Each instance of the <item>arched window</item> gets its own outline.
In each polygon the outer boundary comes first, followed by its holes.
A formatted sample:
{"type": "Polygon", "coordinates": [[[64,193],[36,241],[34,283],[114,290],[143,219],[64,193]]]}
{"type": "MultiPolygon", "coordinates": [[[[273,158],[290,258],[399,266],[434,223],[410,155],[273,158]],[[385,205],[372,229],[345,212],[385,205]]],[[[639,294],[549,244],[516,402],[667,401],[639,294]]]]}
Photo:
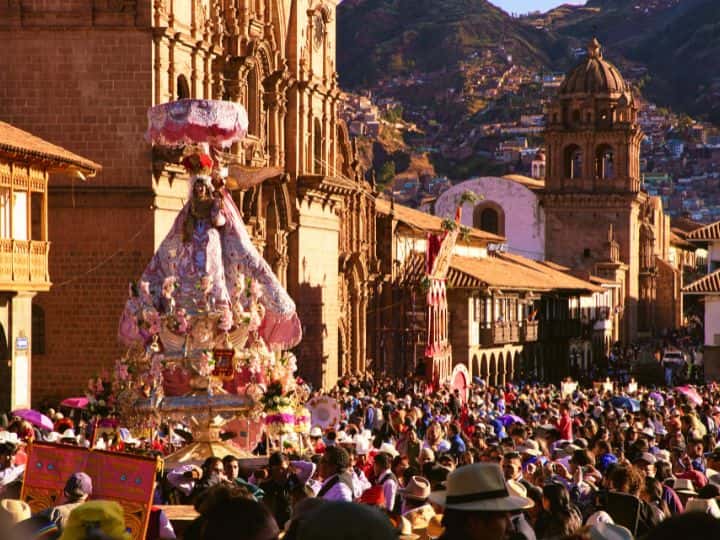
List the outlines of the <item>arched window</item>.
{"type": "Polygon", "coordinates": [[[580,110],[576,109],[572,111],[572,122],[577,125],[581,123],[581,114],[580,110]]]}
{"type": "Polygon", "coordinates": [[[615,178],[614,165],[614,155],[613,148],[608,145],[601,145],[596,149],[595,164],[595,175],[597,179],[611,179],[615,178]]]}
{"type": "Polygon", "coordinates": [[[579,146],[575,145],[570,145],[565,149],[564,156],[565,177],[569,179],[577,179],[582,177],[582,167],[583,165],[582,152],[579,146]]]}
{"type": "Polygon", "coordinates": [[[486,201],[475,207],[473,211],[473,226],[477,228],[493,234],[504,236],[505,232],[504,225],[504,213],[502,207],[495,203],[490,201],[486,201]]]}
{"type": "Polygon", "coordinates": [[[182,73],[177,77],[176,86],[177,99],[187,99],[191,97],[189,85],[186,77],[182,73]]]}
{"type": "Polygon", "coordinates": [[[314,122],[313,137],[314,150],[313,153],[313,159],[314,163],[312,168],[315,174],[322,174],[323,157],[322,150],[323,146],[322,141],[322,127],[319,119],[315,118],[314,122]]]}
{"type": "Polygon", "coordinates": [[[42,307],[33,303],[31,310],[31,352],[32,356],[45,354],[45,313],[42,307]]]}
{"type": "Polygon", "coordinates": [[[499,223],[499,218],[498,214],[496,210],[492,208],[486,208],[482,210],[480,217],[480,229],[489,232],[496,234],[498,233],[499,223]]]}

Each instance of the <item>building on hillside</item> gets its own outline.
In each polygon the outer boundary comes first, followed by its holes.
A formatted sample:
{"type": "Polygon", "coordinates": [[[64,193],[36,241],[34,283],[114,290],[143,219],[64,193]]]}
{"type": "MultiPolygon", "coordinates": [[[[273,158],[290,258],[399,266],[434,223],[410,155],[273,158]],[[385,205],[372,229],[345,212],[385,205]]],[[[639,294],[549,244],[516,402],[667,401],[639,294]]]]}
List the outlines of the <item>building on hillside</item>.
{"type": "Polygon", "coordinates": [[[41,4],[23,0],[0,5],[0,33],[5,61],[0,96],[0,118],[103,163],[104,169],[88,186],[60,178],[51,181],[49,228],[54,240],[49,266],[55,279],[68,284],[36,298],[46,315],[46,351],[35,356],[34,398],[69,396],[83,390],[88,378],[111,366],[120,351],[116,341],[118,318],[126,298],[128,281],[137,279],[170,226],[188,193],[185,173],[175,163],[179,155],[153,151],[144,140],[147,108],[153,105],[181,98],[231,99],[245,106],[249,119],[248,137],[231,150],[247,167],[277,167],[282,173],[247,192],[235,194],[250,234],[297,303],[305,337],[297,351],[302,374],[318,386],[330,387],[344,370],[365,368],[365,308],[375,260],[375,227],[373,188],[363,178],[345,124],[338,119],[340,91],[336,81],[336,0],[240,0],[234,3],[195,0],[191,2],[90,1],[83,3],[49,0],[41,4]]]}
{"type": "Polygon", "coordinates": [[[540,149],[535,155],[531,163],[531,176],[533,179],[542,180],[544,181],[546,173],[546,156],[544,152],[540,149]]]}
{"type": "Polygon", "coordinates": [[[545,187],[541,192],[541,201],[545,214],[546,258],[577,271],[584,271],[623,285],[618,308],[620,320],[620,340],[625,343],[680,325],[682,321],[682,273],[669,259],[671,236],[669,218],[663,212],[661,200],[642,191],[640,172],[640,147],[643,137],[638,121],[638,108],[632,90],[615,67],[603,58],[599,42],[594,38],[588,47],[588,54],[566,77],[557,95],[547,108],[545,137],[547,158],[545,187]]]}
{"type": "MultiPolygon", "coordinates": [[[[612,319],[615,297],[613,289],[571,275],[560,266],[500,251],[505,239],[498,235],[471,228],[465,238],[459,239],[454,248],[447,276],[447,335],[452,349],[453,367],[463,364],[471,376],[478,376],[493,384],[519,379],[540,378],[556,381],[569,374],[588,373],[594,355],[605,355],[612,342],[612,325],[596,323],[612,319]]],[[[381,261],[382,291],[373,304],[376,319],[368,324],[375,336],[376,356],[382,369],[400,375],[427,370],[428,363],[424,353],[427,340],[427,305],[426,260],[429,236],[442,232],[442,218],[379,199],[376,206],[378,213],[378,251],[381,261]]]]}
{"type": "Polygon", "coordinates": [[[684,294],[691,298],[701,298],[704,313],[703,328],[704,346],[703,357],[706,380],[720,380],[720,222],[716,222],[696,229],[687,234],[687,241],[707,250],[707,264],[706,275],[694,281],[683,288],[684,294]]]}
{"type": "Polygon", "coordinates": [[[463,207],[462,221],[464,225],[469,226],[504,237],[508,251],[532,259],[545,260],[545,214],[540,202],[538,191],[544,187],[544,182],[518,175],[511,175],[504,177],[484,177],[471,179],[456,184],[441,194],[435,204],[435,215],[446,217],[453,215],[460,196],[469,190],[482,198],[475,204],[466,203],[463,207]]]}
{"type": "MultiPolygon", "coordinates": [[[[0,410],[7,411],[31,407],[31,377],[34,357],[43,355],[48,346],[44,329],[45,313],[41,305],[34,303],[33,299],[37,293],[48,291],[51,286],[48,258],[50,243],[48,223],[48,183],[50,174],[63,174],[81,180],[94,175],[101,169],[99,165],[4,122],[0,122],[0,410]]],[[[52,379],[58,381],[60,373],[52,379]]]]}

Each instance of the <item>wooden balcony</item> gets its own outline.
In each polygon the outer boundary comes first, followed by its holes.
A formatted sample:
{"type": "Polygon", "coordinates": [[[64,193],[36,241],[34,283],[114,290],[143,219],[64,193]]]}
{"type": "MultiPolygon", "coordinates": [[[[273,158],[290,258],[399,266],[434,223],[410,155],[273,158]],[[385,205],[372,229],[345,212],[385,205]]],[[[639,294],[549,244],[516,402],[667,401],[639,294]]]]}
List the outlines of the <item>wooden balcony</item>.
{"type": "Polygon", "coordinates": [[[479,339],[481,347],[492,347],[509,343],[519,342],[519,330],[517,322],[508,322],[506,323],[493,323],[490,328],[480,328],[479,333],[479,339]]]}
{"type": "Polygon", "coordinates": [[[538,335],[539,321],[526,321],[522,328],[522,342],[536,342],[538,339],[538,335]]]}
{"type": "Polygon", "coordinates": [[[48,258],[50,242],[38,241],[28,241],[9,239],[0,239],[0,290],[7,291],[17,290],[46,291],[50,289],[50,282],[48,268],[48,258]]]}

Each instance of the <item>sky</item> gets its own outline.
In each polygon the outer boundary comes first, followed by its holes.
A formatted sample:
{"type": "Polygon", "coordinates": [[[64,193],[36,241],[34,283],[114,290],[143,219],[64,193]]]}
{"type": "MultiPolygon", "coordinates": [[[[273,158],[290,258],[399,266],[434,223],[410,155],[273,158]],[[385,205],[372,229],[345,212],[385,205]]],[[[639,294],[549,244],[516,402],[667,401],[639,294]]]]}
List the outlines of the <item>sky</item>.
{"type": "Polygon", "coordinates": [[[509,13],[525,13],[538,10],[543,12],[563,4],[573,4],[580,5],[585,3],[585,0],[501,0],[489,0],[494,4],[500,7],[509,13]]]}

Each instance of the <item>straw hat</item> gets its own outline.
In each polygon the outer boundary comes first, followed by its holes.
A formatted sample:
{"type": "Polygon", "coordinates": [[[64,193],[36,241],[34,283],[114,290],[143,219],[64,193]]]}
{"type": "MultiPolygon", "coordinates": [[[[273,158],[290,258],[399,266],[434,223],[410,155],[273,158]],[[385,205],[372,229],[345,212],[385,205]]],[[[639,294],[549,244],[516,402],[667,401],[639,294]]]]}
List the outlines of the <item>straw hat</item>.
{"type": "Polygon", "coordinates": [[[75,433],[73,429],[67,429],[62,433],[61,440],[71,440],[77,442],[78,437],[75,433]]]}
{"type": "Polygon", "coordinates": [[[382,443],[378,451],[378,453],[384,453],[389,454],[392,458],[396,457],[399,453],[393,445],[389,443],[382,443]]]}
{"type": "Polygon", "coordinates": [[[521,454],[526,454],[532,456],[540,456],[542,453],[538,442],[532,439],[528,439],[521,445],[516,448],[517,452],[521,454]]]}
{"type": "Polygon", "coordinates": [[[431,488],[429,480],[421,476],[412,476],[410,480],[405,487],[405,488],[398,491],[403,498],[420,501],[424,501],[427,500],[431,492],[431,488]]]}
{"type": "Polygon", "coordinates": [[[708,514],[717,519],[720,518],[720,509],[715,499],[708,499],[690,498],[685,505],[685,512],[699,512],[708,514]]]}
{"type": "Polygon", "coordinates": [[[414,533],[412,526],[409,520],[403,516],[399,516],[400,518],[400,529],[398,539],[401,540],[416,540],[420,538],[419,535],[414,533]]]}
{"type": "Polygon", "coordinates": [[[501,468],[495,463],[477,463],[458,468],[449,475],[446,483],[448,489],[431,493],[429,499],[434,503],[449,509],[469,511],[513,511],[531,508],[534,504],[532,500],[522,497],[510,495],[501,468]]]}
{"type": "Polygon", "coordinates": [[[690,479],[676,478],[673,485],[673,488],[677,493],[682,494],[697,495],[696,491],[691,480],[690,479]]]}
{"type": "Polygon", "coordinates": [[[309,433],[309,436],[313,438],[317,438],[322,437],[322,429],[318,426],[313,426],[309,433]]]}
{"type": "Polygon", "coordinates": [[[355,451],[357,455],[368,455],[370,448],[370,444],[368,440],[359,436],[355,436],[355,451]]]}
{"type": "Polygon", "coordinates": [[[60,433],[53,431],[52,431],[45,436],[45,442],[52,443],[56,443],[60,441],[61,437],[60,433]]]}
{"type": "Polygon", "coordinates": [[[604,523],[600,522],[589,529],[590,540],[633,540],[633,535],[627,528],[613,523],[604,523]]]}
{"type": "Polygon", "coordinates": [[[0,514],[5,514],[13,525],[30,518],[32,514],[30,506],[24,501],[12,499],[2,499],[0,502],[0,514]]]}

